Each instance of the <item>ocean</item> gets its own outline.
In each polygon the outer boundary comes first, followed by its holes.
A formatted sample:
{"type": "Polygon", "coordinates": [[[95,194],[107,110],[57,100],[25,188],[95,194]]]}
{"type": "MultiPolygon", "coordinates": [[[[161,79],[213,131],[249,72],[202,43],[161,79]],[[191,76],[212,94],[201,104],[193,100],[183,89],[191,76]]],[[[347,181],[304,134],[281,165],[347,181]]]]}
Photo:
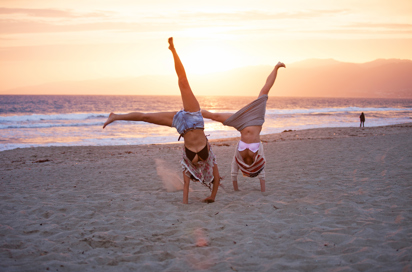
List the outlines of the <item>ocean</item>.
{"type": "MultiPolygon", "coordinates": [[[[177,142],[178,136],[176,129],[142,122],[135,122],[119,121],[111,124],[103,130],[102,126],[110,112],[121,113],[136,111],[147,112],[176,111],[181,109],[182,105],[180,96],[100,96],[18,95],[0,95],[0,151],[21,148],[45,146],[91,146],[152,144],[177,142]]],[[[412,99],[333,98],[306,98],[270,96],[267,105],[265,123],[261,134],[279,133],[285,130],[298,130],[314,128],[335,127],[359,127],[359,115],[364,111],[366,118],[365,127],[373,127],[412,122],[412,99]]],[[[197,97],[202,108],[212,111],[229,112],[235,112],[257,97],[214,97],[197,97]]],[[[236,137],[240,134],[233,128],[205,119],[205,131],[209,139],[236,137]]]]}

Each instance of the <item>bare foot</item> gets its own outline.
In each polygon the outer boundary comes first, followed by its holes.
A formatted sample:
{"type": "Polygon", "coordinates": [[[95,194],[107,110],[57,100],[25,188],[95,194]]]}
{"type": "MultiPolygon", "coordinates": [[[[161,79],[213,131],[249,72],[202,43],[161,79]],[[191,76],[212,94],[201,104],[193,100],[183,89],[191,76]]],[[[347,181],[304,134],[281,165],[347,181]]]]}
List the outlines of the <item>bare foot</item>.
{"type": "Polygon", "coordinates": [[[103,128],[103,130],[106,126],[115,121],[115,115],[114,113],[110,113],[110,114],[106,122],[104,123],[103,128]]]}
{"type": "Polygon", "coordinates": [[[170,37],[168,40],[169,45],[169,49],[172,50],[174,49],[173,38],[174,37],[170,37]]]}
{"type": "Polygon", "coordinates": [[[280,62],[278,62],[276,66],[276,68],[282,68],[280,67],[286,68],[286,65],[284,63],[280,62]]]}

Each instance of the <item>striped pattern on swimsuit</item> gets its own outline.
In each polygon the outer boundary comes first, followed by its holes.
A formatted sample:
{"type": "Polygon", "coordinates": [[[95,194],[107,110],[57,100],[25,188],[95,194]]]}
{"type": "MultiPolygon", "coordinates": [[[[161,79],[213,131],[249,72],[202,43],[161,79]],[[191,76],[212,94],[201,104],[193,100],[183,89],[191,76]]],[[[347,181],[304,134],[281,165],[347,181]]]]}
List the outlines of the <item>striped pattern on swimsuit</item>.
{"type": "Polygon", "coordinates": [[[247,165],[243,160],[239,152],[236,152],[235,158],[238,166],[244,176],[249,177],[254,177],[258,176],[260,172],[264,169],[265,165],[265,158],[259,154],[257,154],[254,161],[251,165],[247,165]]]}

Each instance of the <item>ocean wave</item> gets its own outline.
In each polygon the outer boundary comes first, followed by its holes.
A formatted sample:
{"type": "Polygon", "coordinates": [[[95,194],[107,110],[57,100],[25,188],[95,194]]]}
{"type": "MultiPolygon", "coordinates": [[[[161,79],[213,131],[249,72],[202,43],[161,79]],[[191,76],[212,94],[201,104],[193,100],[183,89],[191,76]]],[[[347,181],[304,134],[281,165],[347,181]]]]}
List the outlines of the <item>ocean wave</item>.
{"type": "MultiPolygon", "coordinates": [[[[333,114],[344,113],[377,112],[412,112],[412,108],[395,108],[381,107],[377,108],[373,107],[366,108],[360,107],[345,107],[339,108],[333,107],[335,108],[305,108],[283,109],[273,109],[266,108],[266,114],[273,115],[290,115],[303,114],[301,115],[308,114],[333,114]]],[[[238,110],[232,110],[228,111],[224,110],[214,110],[210,112],[224,113],[222,112],[234,113],[238,110]]]]}
{"type": "Polygon", "coordinates": [[[26,122],[45,121],[49,120],[58,121],[78,120],[99,119],[108,118],[109,114],[103,115],[105,114],[91,113],[72,113],[68,114],[52,114],[48,115],[44,114],[19,115],[0,116],[0,122],[26,122]]]}
{"type": "Polygon", "coordinates": [[[396,112],[400,111],[401,112],[408,112],[408,111],[412,112],[412,108],[382,108],[384,107],[376,108],[372,108],[350,107],[345,107],[343,108],[326,108],[294,109],[267,109],[265,113],[272,115],[281,115],[304,114],[318,114],[325,113],[323,114],[345,113],[376,112],[388,112],[392,111],[396,112]]]}
{"type": "Polygon", "coordinates": [[[168,135],[164,136],[145,137],[127,138],[122,137],[114,138],[87,138],[77,141],[66,141],[34,143],[10,143],[0,144],[0,151],[10,150],[20,148],[43,147],[78,146],[115,146],[136,145],[159,144],[174,143],[178,143],[176,140],[176,135],[169,136],[168,135]]]}
{"type": "MultiPolygon", "coordinates": [[[[66,97],[23,96],[6,98],[15,100],[20,103],[16,106],[7,102],[2,104],[0,95],[0,107],[9,110],[4,113],[0,111],[0,150],[38,146],[61,146],[116,145],[164,143],[175,142],[179,136],[174,128],[142,122],[117,121],[103,131],[102,126],[109,114],[108,109],[121,113],[136,111],[167,111],[181,103],[180,97],[173,98],[159,97],[125,97],[121,96],[99,97],[89,97],[86,101],[84,96],[66,97]]],[[[359,127],[359,114],[365,112],[367,127],[412,122],[412,113],[411,100],[367,99],[320,99],[287,98],[268,100],[265,123],[261,134],[278,133],[288,129],[297,130],[309,128],[332,127],[359,127]]],[[[211,139],[238,137],[239,133],[235,129],[205,118],[205,130],[211,139]]],[[[202,98],[206,102],[201,105],[211,105],[215,108],[214,112],[235,112],[243,106],[248,99],[240,98],[236,100],[202,98]]]]}
{"type": "MultiPolygon", "coordinates": [[[[377,108],[373,107],[368,108],[354,107],[345,107],[343,108],[310,108],[306,109],[302,108],[290,109],[267,109],[265,114],[274,115],[283,115],[306,114],[335,114],[339,113],[376,112],[412,112],[412,108],[395,108],[381,107],[377,108]]],[[[16,115],[0,116],[0,123],[7,122],[27,122],[46,121],[50,120],[55,121],[69,121],[97,119],[104,119],[108,118],[109,114],[95,113],[71,113],[69,114],[40,114],[20,115],[16,115]]],[[[235,111],[224,111],[219,110],[213,112],[237,112],[235,111]]]]}
{"type": "Polygon", "coordinates": [[[102,126],[104,122],[94,122],[92,123],[54,123],[56,124],[50,123],[35,123],[15,124],[0,124],[0,129],[28,129],[43,128],[64,127],[79,127],[98,126],[102,126]]]}

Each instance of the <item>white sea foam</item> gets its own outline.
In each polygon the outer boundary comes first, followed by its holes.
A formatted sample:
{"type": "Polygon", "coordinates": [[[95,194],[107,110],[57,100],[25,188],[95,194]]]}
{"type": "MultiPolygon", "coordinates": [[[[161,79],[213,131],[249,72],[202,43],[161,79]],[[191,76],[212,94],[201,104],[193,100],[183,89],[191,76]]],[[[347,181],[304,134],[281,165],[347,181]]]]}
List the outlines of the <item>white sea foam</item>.
{"type": "MultiPolygon", "coordinates": [[[[56,97],[52,96],[35,96],[31,97],[21,96],[7,96],[7,101],[2,103],[4,96],[0,96],[0,150],[40,146],[93,146],[116,145],[138,145],[177,142],[178,135],[175,129],[142,122],[132,122],[122,121],[113,123],[103,130],[102,126],[111,111],[122,113],[134,111],[148,112],[178,110],[181,102],[180,97],[145,97],[89,96],[85,97],[75,96],[56,97]]],[[[370,99],[334,99],[277,98],[268,100],[265,123],[261,134],[277,133],[290,129],[295,130],[326,127],[358,127],[360,111],[366,114],[366,126],[379,126],[412,122],[412,100],[370,99]]],[[[201,97],[204,109],[212,108],[218,112],[234,112],[252,100],[252,98],[213,98],[201,97]]],[[[240,134],[233,128],[205,119],[205,131],[210,139],[236,137],[240,134]]]]}
{"type": "Polygon", "coordinates": [[[92,113],[71,113],[69,114],[38,114],[20,115],[16,115],[0,116],[0,122],[34,122],[38,121],[57,120],[82,120],[102,118],[106,118],[109,116],[108,115],[92,113]]]}

